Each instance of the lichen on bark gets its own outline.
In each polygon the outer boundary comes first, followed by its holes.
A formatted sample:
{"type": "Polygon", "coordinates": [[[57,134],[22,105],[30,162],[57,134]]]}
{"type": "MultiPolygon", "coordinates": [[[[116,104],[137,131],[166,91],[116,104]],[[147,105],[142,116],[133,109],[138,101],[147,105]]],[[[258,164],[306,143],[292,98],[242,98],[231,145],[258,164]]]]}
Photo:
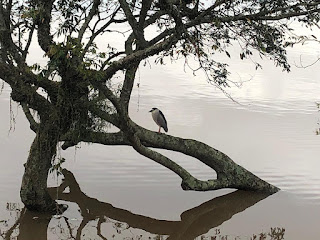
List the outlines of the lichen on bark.
{"type": "MultiPolygon", "coordinates": [[[[318,26],[320,1],[289,1],[285,0],[273,1],[214,1],[208,5],[201,1],[172,1],[164,0],[158,3],[151,1],[134,1],[129,3],[125,0],[113,1],[78,1],[31,0],[23,3],[19,1],[0,1],[0,78],[10,85],[12,99],[22,105],[23,110],[32,130],[36,133],[25,168],[21,191],[21,199],[29,209],[44,211],[52,208],[55,203],[47,193],[46,182],[52,159],[55,155],[58,142],[63,142],[63,149],[74,146],[80,142],[97,143],[107,145],[124,145],[131,146],[142,155],[168,168],[181,178],[183,190],[207,191],[223,188],[234,188],[254,191],[277,192],[278,188],[267,183],[237,164],[225,154],[202,142],[157,133],[147,130],[133,122],[128,113],[128,108],[138,69],[153,57],[156,63],[163,64],[166,59],[173,60],[183,58],[187,64],[189,57],[196,59],[200,66],[192,71],[205,71],[206,80],[222,91],[230,85],[228,65],[215,58],[218,51],[231,57],[229,50],[235,42],[241,43],[240,60],[250,59],[254,51],[260,56],[265,56],[286,71],[290,71],[285,48],[307,38],[293,35],[289,41],[286,36],[291,30],[290,26],[281,20],[299,17],[299,21],[307,27],[318,26]],[[195,158],[214,170],[217,174],[217,178],[203,181],[197,179],[171,159],[159,153],[156,149],[165,149],[182,153],[195,158]],[[47,62],[44,67],[39,64],[31,65],[26,59],[34,54],[30,44],[35,38],[47,62]],[[111,34],[117,34],[123,26],[130,31],[123,32],[122,49],[112,45],[114,40],[111,34]],[[106,125],[113,125],[119,132],[111,133],[106,130],[106,125]],[[115,89],[111,81],[122,78],[122,83],[115,89]],[[97,38],[103,36],[103,45],[99,49],[97,38]],[[158,29],[149,36],[149,29],[158,29]],[[30,113],[36,111],[36,118],[30,113]],[[113,27],[121,25],[118,30],[113,27]]],[[[256,68],[262,67],[258,62],[254,62],[256,68]]]]}

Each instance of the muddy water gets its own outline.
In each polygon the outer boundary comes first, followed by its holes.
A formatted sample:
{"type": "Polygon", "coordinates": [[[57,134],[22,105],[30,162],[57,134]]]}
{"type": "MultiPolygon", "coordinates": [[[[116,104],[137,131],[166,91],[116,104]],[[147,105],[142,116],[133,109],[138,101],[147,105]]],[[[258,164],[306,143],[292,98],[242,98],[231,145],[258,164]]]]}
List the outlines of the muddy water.
{"type": "MultiPolygon", "coordinates": [[[[5,86],[0,97],[0,151],[1,155],[0,182],[0,236],[9,239],[251,239],[254,235],[263,236],[267,239],[314,240],[319,239],[320,207],[320,137],[315,134],[320,116],[315,103],[320,101],[319,62],[306,69],[294,67],[289,75],[264,62],[264,70],[255,71],[250,63],[240,63],[235,60],[230,63],[233,80],[245,82],[241,88],[232,88],[229,92],[237,102],[228,99],[218,90],[206,82],[200,73],[195,77],[189,72],[185,73],[180,65],[157,66],[141,68],[136,80],[140,87],[135,87],[130,108],[131,116],[136,122],[149,129],[158,130],[147,110],[153,107],[161,108],[168,120],[169,134],[200,140],[228,154],[234,161],[282,189],[279,193],[268,196],[229,189],[204,193],[183,191],[180,187],[180,179],[166,169],[139,155],[127,147],[110,147],[82,144],[78,148],[65,151],[59,150],[58,155],[68,159],[64,166],[67,170],[65,182],[57,189],[53,188],[52,193],[62,203],[68,205],[68,209],[61,215],[52,216],[38,215],[25,210],[19,199],[19,190],[23,168],[33,136],[20,109],[9,101],[9,88],[5,86]]],[[[195,160],[176,153],[161,151],[202,180],[214,177],[215,173],[195,160]]],[[[313,62],[319,54],[319,46],[310,44],[302,48],[294,48],[289,52],[292,65],[300,63],[308,64],[313,62]]],[[[51,175],[48,183],[52,188],[61,184],[61,179],[51,175]]]]}

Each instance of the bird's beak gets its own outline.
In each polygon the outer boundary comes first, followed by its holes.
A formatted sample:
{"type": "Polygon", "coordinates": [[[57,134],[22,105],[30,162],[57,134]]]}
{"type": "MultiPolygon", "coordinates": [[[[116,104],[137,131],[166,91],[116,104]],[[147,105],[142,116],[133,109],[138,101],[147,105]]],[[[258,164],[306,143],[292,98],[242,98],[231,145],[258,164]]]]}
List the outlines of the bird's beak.
{"type": "Polygon", "coordinates": [[[153,110],[152,109],[148,112],[152,112],[153,110]]]}

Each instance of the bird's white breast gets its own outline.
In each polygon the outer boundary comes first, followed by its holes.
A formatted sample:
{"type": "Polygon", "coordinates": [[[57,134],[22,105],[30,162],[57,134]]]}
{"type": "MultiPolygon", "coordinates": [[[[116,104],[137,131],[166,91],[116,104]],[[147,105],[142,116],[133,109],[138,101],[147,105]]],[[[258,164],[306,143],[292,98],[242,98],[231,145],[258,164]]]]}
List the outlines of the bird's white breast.
{"type": "Polygon", "coordinates": [[[152,112],[152,116],[153,120],[158,124],[156,125],[159,125],[158,120],[158,118],[157,118],[159,114],[159,110],[157,109],[153,111],[152,112]]]}

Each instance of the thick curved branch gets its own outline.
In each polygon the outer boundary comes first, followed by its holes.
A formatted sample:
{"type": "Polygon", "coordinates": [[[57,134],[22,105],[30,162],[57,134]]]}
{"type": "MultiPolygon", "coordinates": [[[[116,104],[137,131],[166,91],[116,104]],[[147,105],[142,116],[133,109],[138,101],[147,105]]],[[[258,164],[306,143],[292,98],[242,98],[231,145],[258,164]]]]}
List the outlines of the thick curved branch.
{"type": "Polygon", "coordinates": [[[133,136],[130,136],[130,141],[132,145],[132,146],[137,152],[146,157],[153,160],[163,166],[169,169],[175,173],[179,176],[180,176],[183,181],[187,181],[189,179],[195,180],[194,177],[183,168],[170,159],[159,153],[148,148],[141,144],[140,140],[135,133],[133,136]]]}
{"type": "Polygon", "coordinates": [[[0,78],[4,80],[5,82],[9,84],[12,89],[11,97],[15,101],[22,103],[27,103],[29,107],[37,111],[38,111],[39,115],[46,114],[52,107],[49,101],[42,96],[36,92],[37,87],[33,87],[28,84],[26,84],[26,80],[24,75],[16,68],[10,67],[5,64],[0,62],[0,78]]]}
{"type": "Polygon", "coordinates": [[[53,44],[53,39],[50,31],[51,17],[51,13],[53,5],[54,0],[33,0],[32,2],[37,6],[38,10],[39,11],[36,19],[36,23],[38,27],[38,32],[37,30],[38,36],[38,41],[39,45],[46,54],[49,50],[50,45],[53,44]]]}
{"type": "Polygon", "coordinates": [[[135,129],[142,143],[146,146],[170,150],[180,152],[189,156],[192,156],[216,171],[217,175],[217,182],[212,182],[204,188],[208,189],[216,189],[215,186],[217,184],[221,186],[245,190],[250,190],[272,192],[277,192],[279,189],[262,180],[233,161],[225,154],[201,142],[190,139],[184,139],[164,134],[161,134],[147,130],[135,124],[135,129]]]}
{"type": "Polygon", "coordinates": [[[81,137],[80,141],[110,145],[128,145],[133,147],[136,151],[162,165],[169,169],[182,178],[182,188],[186,190],[206,191],[224,188],[233,188],[245,190],[250,190],[274,193],[278,191],[278,188],[262,180],[234,162],[225,154],[199,141],[171,136],[150,131],[139,126],[129,120],[129,125],[128,130],[122,123],[121,127],[125,129],[126,133],[119,132],[115,134],[105,133],[89,133],[81,137]],[[216,171],[217,175],[217,179],[205,181],[202,181],[195,178],[183,168],[165,156],[148,148],[149,147],[164,149],[179,152],[197,159],[216,171]]]}
{"type": "Polygon", "coordinates": [[[130,145],[129,141],[127,140],[125,136],[122,132],[113,133],[93,132],[95,131],[86,130],[88,131],[83,131],[81,132],[81,136],[74,136],[78,134],[71,131],[69,132],[60,137],[59,141],[64,141],[66,142],[62,145],[62,149],[64,150],[70,147],[72,147],[78,144],[79,142],[96,143],[107,145],[130,145]]]}
{"type": "Polygon", "coordinates": [[[128,136],[128,138],[132,137],[134,138],[129,140],[132,146],[141,154],[167,167],[179,175],[183,180],[182,187],[187,190],[193,190],[204,191],[225,188],[233,188],[245,190],[250,190],[270,192],[277,192],[279,189],[262,180],[234,162],[225,154],[199,141],[188,139],[184,139],[164,134],[161,134],[147,130],[131,122],[130,124],[133,126],[135,134],[128,136]],[[195,158],[216,171],[217,175],[217,180],[200,181],[189,175],[184,173],[182,169],[175,165],[170,166],[171,160],[166,159],[162,156],[148,149],[147,147],[159,148],[179,152],[195,158]]]}

